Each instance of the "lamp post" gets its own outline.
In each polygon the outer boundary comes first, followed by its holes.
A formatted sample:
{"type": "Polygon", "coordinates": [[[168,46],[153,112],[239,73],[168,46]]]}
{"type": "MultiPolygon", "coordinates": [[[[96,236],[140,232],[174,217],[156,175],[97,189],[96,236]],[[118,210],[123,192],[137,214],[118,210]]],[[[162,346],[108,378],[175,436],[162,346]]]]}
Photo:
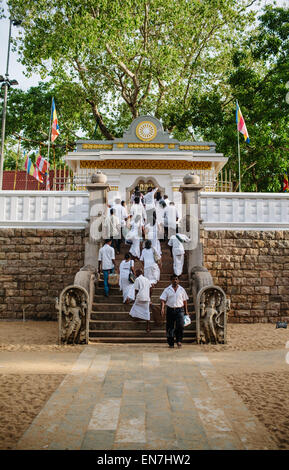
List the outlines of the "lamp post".
{"type": "Polygon", "coordinates": [[[7,60],[5,78],[1,75],[0,77],[1,89],[5,88],[4,89],[3,107],[2,116],[2,120],[1,143],[0,166],[0,190],[2,190],[3,184],[3,174],[4,160],[5,138],[6,117],[7,105],[7,95],[9,87],[14,85],[18,85],[17,80],[10,80],[8,71],[9,67],[10,48],[11,36],[11,29],[12,25],[17,26],[21,24],[21,21],[15,20],[10,18],[9,30],[8,45],[7,60]]]}

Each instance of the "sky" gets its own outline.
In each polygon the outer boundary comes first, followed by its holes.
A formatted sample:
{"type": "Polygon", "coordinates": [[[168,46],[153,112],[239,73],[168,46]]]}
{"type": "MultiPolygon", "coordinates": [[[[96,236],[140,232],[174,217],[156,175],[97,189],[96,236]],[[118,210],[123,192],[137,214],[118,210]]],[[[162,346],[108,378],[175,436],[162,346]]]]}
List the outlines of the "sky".
{"type": "MultiPolygon", "coordinates": [[[[31,86],[35,86],[41,81],[41,77],[37,74],[33,74],[30,78],[25,77],[24,73],[25,69],[18,61],[19,57],[15,52],[10,51],[9,72],[9,78],[17,80],[21,89],[26,90],[31,86]]],[[[0,45],[1,43],[0,52],[0,75],[4,75],[6,70],[7,54],[8,45],[9,23],[9,19],[0,19],[0,45]]],[[[288,0],[275,0],[275,3],[279,6],[288,6],[288,0]]],[[[262,0],[260,5],[267,5],[265,4],[274,5],[274,0],[262,0]]],[[[17,36],[17,31],[18,27],[12,27],[12,37],[17,36]]],[[[7,15],[6,1],[7,0],[3,0],[3,5],[7,15]]]]}

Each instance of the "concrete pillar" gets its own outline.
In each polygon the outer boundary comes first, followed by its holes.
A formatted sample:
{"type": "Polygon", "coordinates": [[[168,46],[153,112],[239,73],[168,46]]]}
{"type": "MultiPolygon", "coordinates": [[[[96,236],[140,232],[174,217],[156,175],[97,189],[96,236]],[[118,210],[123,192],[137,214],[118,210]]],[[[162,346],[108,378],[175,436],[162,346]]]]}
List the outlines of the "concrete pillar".
{"type": "Polygon", "coordinates": [[[180,192],[182,193],[183,215],[181,227],[181,231],[189,236],[191,240],[186,246],[188,261],[188,272],[190,277],[192,268],[195,266],[203,266],[203,246],[200,242],[200,225],[201,221],[200,214],[200,191],[204,188],[199,184],[185,184],[185,183],[180,186],[180,192]]]}
{"type": "Polygon", "coordinates": [[[105,175],[101,175],[105,178],[98,178],[103,180],[103,182],[97,183],[99,182],[88,184],[87,189],[89,192],[89,212],[88,225],[86,228],[86,236],[87,234],[85,245],[85,265],[92,265],[97,271],[98,263],[98,254],[99,250],[102,245],[103,241],[102,235],[102,231],[99,231],[97,237],[92,237],[91,232],[92,224],[96,225],[102,223],[107,205],[107,193],[109,189],[109,185],[105,183],[107,179],[105,175]]]}

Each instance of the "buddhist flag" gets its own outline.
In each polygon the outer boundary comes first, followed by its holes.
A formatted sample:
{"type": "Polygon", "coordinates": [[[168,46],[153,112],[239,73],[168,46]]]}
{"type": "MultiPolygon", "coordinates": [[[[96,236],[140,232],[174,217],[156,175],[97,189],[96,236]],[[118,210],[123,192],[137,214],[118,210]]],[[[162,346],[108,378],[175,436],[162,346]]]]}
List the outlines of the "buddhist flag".
{"type": "Polygon", "coordinates": [[[43,183],[43,177],[39,171],[38,168],[35,168],[29,156],[28,158],[28,155],[25,161],[25,167],[27,174],[31,175],[41,183],[43,183]]]}
{"type": "Polygon", "coordinates": [[[59,133],[59,127],[57,118],[56,109],[55,105],[54,98],[52,98],[52,111],[51,118],[52,122],[51,135],[51,141],[54,142],[54,140],[58,137],[59,133]]]}
{"type": "Polygon", "coordinates": [[[289,192],[289,190],[288,175],[286,174],[284,174],[283,181],[283,192],[289,192]]]}
{"type": "Polygon", "coordinates": [[[237,130],[243,134],[245,139],[246,143],[249,143],[250,141],[246,126],[245,122],[243,117],[239,106],[237,101],[236,106],[236,114],[237,130]]]}
{"type": "Polygon", "coordinates": [[[48,170],[50,165],[49,162],[40,155],[37,157],[36,164],[36,165],[41,173],[46,174],[48,170]]]}

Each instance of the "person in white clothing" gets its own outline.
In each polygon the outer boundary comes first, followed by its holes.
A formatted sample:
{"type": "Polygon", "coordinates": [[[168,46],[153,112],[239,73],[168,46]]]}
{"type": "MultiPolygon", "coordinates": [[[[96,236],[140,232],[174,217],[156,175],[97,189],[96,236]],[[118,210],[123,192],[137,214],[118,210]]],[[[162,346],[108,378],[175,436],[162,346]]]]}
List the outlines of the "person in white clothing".
{"type": "Polygon", "coordinates": [[[162,254],[161,247],[159,239],[159,234],[160,230],[159,227],[159,223],[157,222],[156,211],[155,213],[154,211],[153,216],[152,224],[147,224],[145,227],[146,239],[151,240],[152,244],[151,245],[153,249],[154,250],[155,250],[159,259],[159,263],[161,263],[161,256],[162,254]]]}
{"type": "Polygon", "coordinates": [[[146,213],[143,205],[140,201],[140,198],[136,196],[130,210],[130,214],[133,221],[135,219],[137,215],[140,215],[142,220],[142,224],[144,225],[146,218],[146,213]]]}
{"type": "Polygon", "coordinates": [[[140,259],[144,264],[144,276],[151,281],[152,285],[156,285],[160,278],[160,270],[158,265],[156,261],[157,254],[155,250],[152,248],[152,244],[151,240],[146,240],[145,244],[145,248],[142,251],[142,253],[140,259]]]}
{"type": "Polygon", "coordinates": [[[179,218],[179,215],[176,207],[174,203],[175,202],[170,202],[169,206],[166,207],[164,211],[164,224],[165,238],[169,239],[171,236],[177,233],[177,222],[179,218]]]}
{"type": "Polygon", "coordinates": [[[137,215],[133,221],[132,222],[130,228],[130,230],[127,235],[127,240],[130,240],[132,243],[129,252],[134,258],[140,258],[140,242],[142,238],[143,233],[143,229],[142,220],[140,215],[137,215]]]}
{"type": "Polygon", "coordinates": [[[130,282],[129,277],[131,271],[134,275],[135,274],[134,265],[134,261],[131,259],[130,254],[126,253],[124,258],[119,267],[119,285],[123,295],[123,302],[128,304],[129,300],[134,300],[135,296],[134,291],[134,283],[130,282]]]}
{"type": "Polygon", "coordinates": [[[155,213],[155,195],[158,189],[158,188],[152,189],[154,188],[150,187],[149,186],[147,194],[144,197],[144,203],[146,211],[146,222],[152,224],[153,216],[154,211],[155,213]]]}
{"type": "Polygon", "coordinates": [[[121,199],[117,198],[116,197],[113,207],[115,216],[119,219],[120,227],[119,242],[116,243],[117,247],[117,252],[119,253],[120,249],[122,234],[123,236],[123,231],[125,231],[126,223],[126,221],[128,217],[127,210],[123,204],[121,203],[121,199]]]}
{"type": "Polygon", "coordinates": [[[170,247],[172,258],[173,256],[173,271],[175,275],[180,276],[182,275],[184,262],[184,257],[185,251],[184,244],[191,240],[185,235],[179,233],[175,235],[172,235],[168,243],[169,247],[170,247]]]}
{"type": "Polygon", "coordinates": [[[187,301],[189,298],[184,288],[179,285],[179,280],[178,276],[172,275],[171,278],[171,285],[164,289],[160,297],[161,303],[161,314],[164,318],[165,312],[165,304],[167,308],[166,315],[166,327],[167,341],[170,348],[174,348],[174,340],[176,337],[177,346],[180,348],[182,345],[183,334],[184,324],[184,314],[188,315],[188,308],[187,301]]]}
{"type": "Polygon", "coordinates": [[[98,262],[98,273],[102,270],[104,279],[104,288],[105,296],[108,297],[109,293],[108,277],[110,273],[114,273],[115,269],[115,251],[113,247],[111,245],[113,240],[109,239],[108,238],[105,242],[104,246],[99,250],[98,262]]]}
{"type": "Polygon", "coordinates": [[[133,318],[145,320],[147,321],[147,325],[146,330],[148,333],[150,330],[150,310],[151,288],[151,282],[147,278],[143,276],[143,271],[139,269],[135,272],[137,277],[134,284],[135,292],[135,301],[130,311],[129,315],[133,318]]]}

